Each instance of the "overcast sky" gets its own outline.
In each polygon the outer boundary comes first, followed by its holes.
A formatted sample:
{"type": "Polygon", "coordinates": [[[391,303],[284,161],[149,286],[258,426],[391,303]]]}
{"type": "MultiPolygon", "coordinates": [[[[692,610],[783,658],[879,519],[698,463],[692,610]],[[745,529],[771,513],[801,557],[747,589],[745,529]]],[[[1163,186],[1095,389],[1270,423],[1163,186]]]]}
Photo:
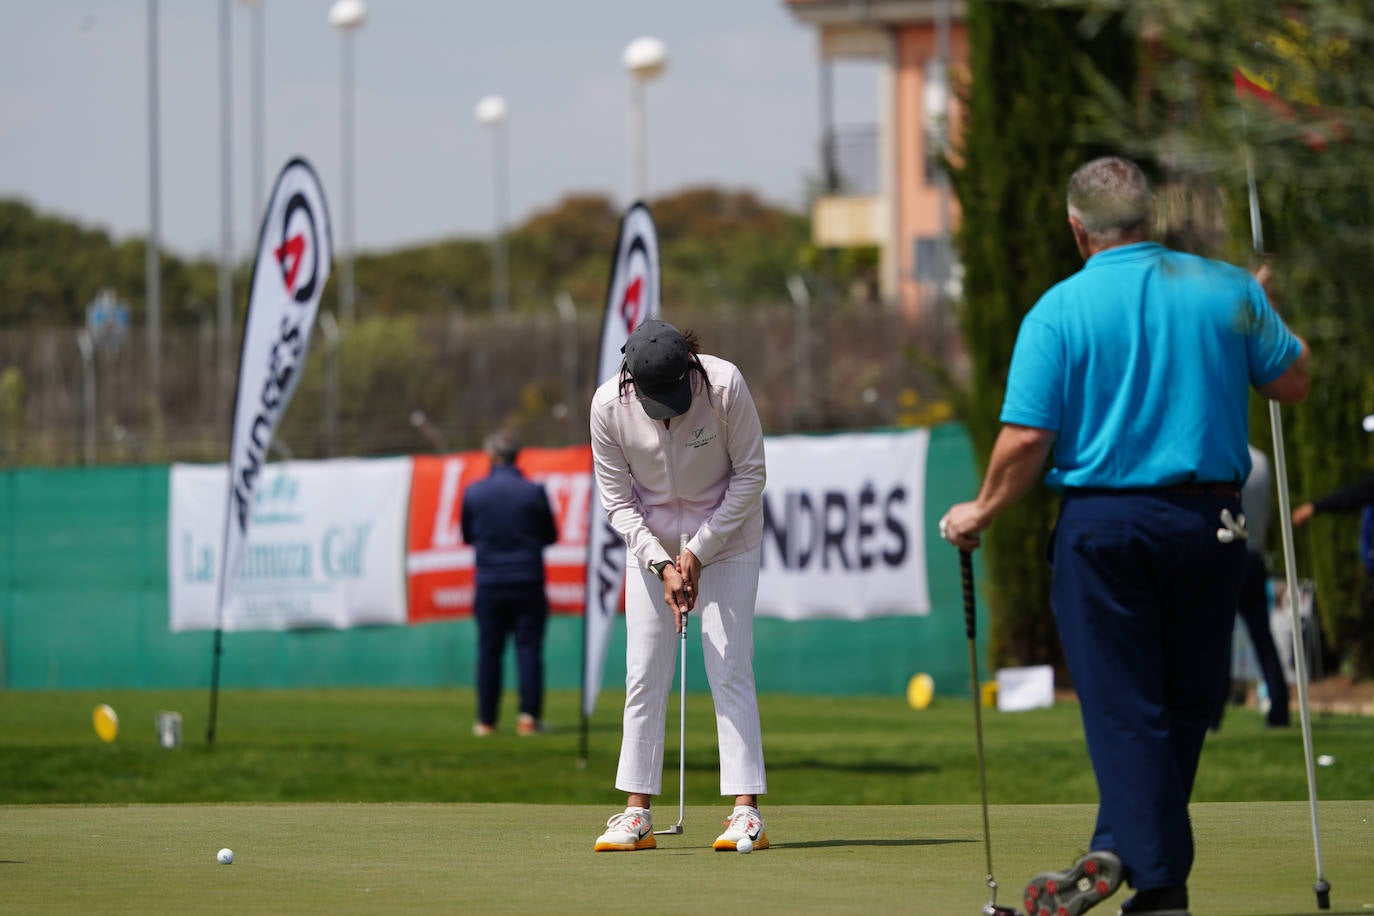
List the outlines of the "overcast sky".
{"type": "MultiPolygon", "coordinates": [[[[627,203],[629,179],[627,128],[629,80],[620,55],[633,38],[651,34],[667,44],[668,70],[646,90],[648,196],[703,183],[753,191],[776,203],[800,210],[807,179],[817,173],[819,75],[814,31],[795,21],[780,0],[367,0],[368,21],[355,35],[356,107],[356,237],[360,250],[382,250],[456,235],[485,236],[494,227],[493,135],[474,118],[475,103],[488,94],[503,95],[509,106],[510,219],[514,224],[576,191],[604,192],[627,203]]],[[[123,236],[146,234],[149,221],[147,0],[0,0],[0,193],[123,236]]],[[[220,238],[219,0],[164,0],[159,4],[162,224],[164,247],[183,255],[214,254],[220,238]]],[[[341,230],[340,35],[326,20],[331,0],[265,0],[265,183],[294,154],[310,159],[323,180],[338,234],[341,230]]],[[[233,85],[233,233],[236,252],[252,249],[260,217],[251,183],[251,10],[238,0],[231,8],[233,85]]],[[[849,67],[837,74],[839,121],[872,121],[877,83],[864,67],[849,67]]]]}

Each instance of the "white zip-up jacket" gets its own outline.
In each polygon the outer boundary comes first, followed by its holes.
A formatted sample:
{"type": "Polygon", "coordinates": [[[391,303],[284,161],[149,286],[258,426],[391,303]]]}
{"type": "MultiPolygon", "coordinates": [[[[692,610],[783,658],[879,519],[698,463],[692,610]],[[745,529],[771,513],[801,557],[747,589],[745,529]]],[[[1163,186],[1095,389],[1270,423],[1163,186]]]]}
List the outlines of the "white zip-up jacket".
{"type": "Polygon", "coordinates": [[[633,385],[621,396],[619,373],[598,388],[591,404],[590,423],[595,480],[610,524],[628,544],[631,553],[641,566],[676,557],[681,533],[688,535],[688,547],[703,565],[743,553],[761,543],[763,527],[762,495],[766,477],[763,433],[755,405],[738,367],[725,360],[704,354],[699,357],[710,381],[709,400],[698,375],[692,374],[693,396],[690,408],[668,425],[648,417],[634,396],[633,385]]]}

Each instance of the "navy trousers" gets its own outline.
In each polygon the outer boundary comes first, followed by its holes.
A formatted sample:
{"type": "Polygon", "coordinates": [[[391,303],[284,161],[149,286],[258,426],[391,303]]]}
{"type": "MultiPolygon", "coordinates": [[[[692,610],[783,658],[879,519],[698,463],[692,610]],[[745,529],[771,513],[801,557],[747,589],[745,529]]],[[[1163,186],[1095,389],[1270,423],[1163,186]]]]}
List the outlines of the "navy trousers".
{"type": "Polygon", "coordinates": [[[1239,498],[1205,495],[1171,495],[1156,491],[1079,491],[1065,493],[1052,550],[1052,601],[1065,656],[1079,698],[1086,741],[1098,785],[1100,804],[1090,850],[1115,850],[1122,860],[1127,880],[1138,890],[1185,886],[1194,855],[1188,805],[1208,725],[1225,691],[1232,632],[1246,552],[1243,542],[1221,543],[1217,537],[1222,508],[1240,513],[1239,498]]]}
{"type": "MultiPolygon", "coordinates": [[[[1290,720],[1289,691],[1270,625],[1270,609],[1268,595],[1269,570],[1264,557],[1256,552],[1248,552],[1239,601],[1239,613],[1251,638],[1271,702],[1266,724],[1275,727],[1287,726],[1290,720]]],[[[1224,709],[1224,703],[1215,717],[1214,727],[1219,727],[1224,709]]]]}
{"type": "Polygon", "coordinates": [[[519,676],[520,711],[538,719],[542,716],[544,681],[542,650],[548,615],[548,607],[543,582],[532,584],[509,584],[477,587],[473,609],[480,632],[477,671],[478,718],[481,723],[492,725],[496,723],[503,678],[503,657],[507,641],[513,637],[519,676]]]}

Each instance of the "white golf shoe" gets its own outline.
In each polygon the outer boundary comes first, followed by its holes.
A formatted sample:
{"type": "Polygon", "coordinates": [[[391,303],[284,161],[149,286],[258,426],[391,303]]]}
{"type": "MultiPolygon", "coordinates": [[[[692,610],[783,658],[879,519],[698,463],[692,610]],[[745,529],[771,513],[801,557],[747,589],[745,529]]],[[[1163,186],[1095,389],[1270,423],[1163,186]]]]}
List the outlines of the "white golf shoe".
{"type": "Polygon", "coordinates": [[[726,829],[714,842],[713,847],[715,851],[736,851],[740,840],[747,837],[752,841],[754,850],[767,849],[769,844],[765,831],[765,824],[757,808],[745,806],[737,806],[730,817],[725,821],[726,829]]]}
{"type": "Polygon", "coordinates": [[[654,836],[650,811],[645,808],[627,807],[625,811],[617,814],[608,819],[606,832],[597,838],[594,849],[595,852],[617,851],[629,851],[656,848],[656,841],[654,836]]]}

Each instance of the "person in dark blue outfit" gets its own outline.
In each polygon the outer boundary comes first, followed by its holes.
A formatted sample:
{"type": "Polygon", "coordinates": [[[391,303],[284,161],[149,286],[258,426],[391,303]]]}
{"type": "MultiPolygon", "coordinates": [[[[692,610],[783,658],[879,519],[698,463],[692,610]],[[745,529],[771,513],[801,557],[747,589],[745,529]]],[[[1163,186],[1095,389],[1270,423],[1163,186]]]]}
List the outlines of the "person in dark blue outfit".
{"type": "MultiPolygon", "coordinates": [[[[1295,527],[1305,525],[1317,514],[1347,514],[1357,512],[1361,514],[1358,541],[1359,554],[1364,573],[1363,583],[1359,599],[1363,621],[1374,620],[1374,474],[1370,474],[1352,483],[1340,487],[1323,496],[1293,508],[1291,518],[1295,527]]],[[[1364,427],[1367,432],[1374,432],[1374,414],[1365,418],[1364,427]]]]}
{"type": "Polygon", "coordinates": [[[493,733],[497,720],[502,680],[502,659],[508,639],[514,638],[519,676],[520,712],[516,730],[523,735],[540,732],[544,690],[543,643],[548,614],[542,549],[557,540],[555,523],[545,488],[526,479],[515,466],[519,448],[514,435],[504,431],[491,435],[485,445],[492,464],[490,475],[470,485],[464,493],[461,509],[461,537],[475,549],[476,583],[474,610],[479,632],[477,671],[478,718],[473,730],[478,737],[493,733]]]}
{"type": "Polygon", "coordinates": [[[1300,401],[1308,392],[1307,347],[1278,318],[1256,278],[1231,265],[1169,250],[1146,239],[1153,206],[1148,181],[1134,162],[1107,156],[1077,169],[1067,186],[1068,221],[1086,265],[1043,295],[1024,318],[1014,347],[999,431],[979,495],[950,508],[939,525],[942,537],[969,551],[996,516],[1031,487],[1053,456],[1045,482],[1063,493],[1052,549],[1051,599],[1064,654],[1080,703],[1083,728],[1101,799],[1089,853],[1066,870],[1035,875],[1025,890],[1028,913],[1076,916],[1107,898],[1126,880],[1137,890],[1121,913],[1185,916],[1194,848],[1187,808],[1205,736],[1223,689],[1246,550],[1239,489],[1250,471],[1248,416],[1250,389],[1285,404],[1300,401]]]}
{"type": "MultiPolygon", "coordinates": [[[[1265,722],[1270,728],[1286,727],[1290,722],[1289,692],[1270,624],[1269,567],[1264,554],[1274,488],[1273,476],[1267,456],[1252,445],[1249,450],[1253,467],[1241,493],[1247,536],[1247,557],[1241,585],[1238,612],[1249,634],[1263,677],[1269,701],[1265,722]]],[[[1218,707],[1211,727],[1213,731],[1219,730],[1226,706],[1224,700],[1218,707]]],[[[1228,693],[1230,679],[1228,666],[1228,693]]]]}

